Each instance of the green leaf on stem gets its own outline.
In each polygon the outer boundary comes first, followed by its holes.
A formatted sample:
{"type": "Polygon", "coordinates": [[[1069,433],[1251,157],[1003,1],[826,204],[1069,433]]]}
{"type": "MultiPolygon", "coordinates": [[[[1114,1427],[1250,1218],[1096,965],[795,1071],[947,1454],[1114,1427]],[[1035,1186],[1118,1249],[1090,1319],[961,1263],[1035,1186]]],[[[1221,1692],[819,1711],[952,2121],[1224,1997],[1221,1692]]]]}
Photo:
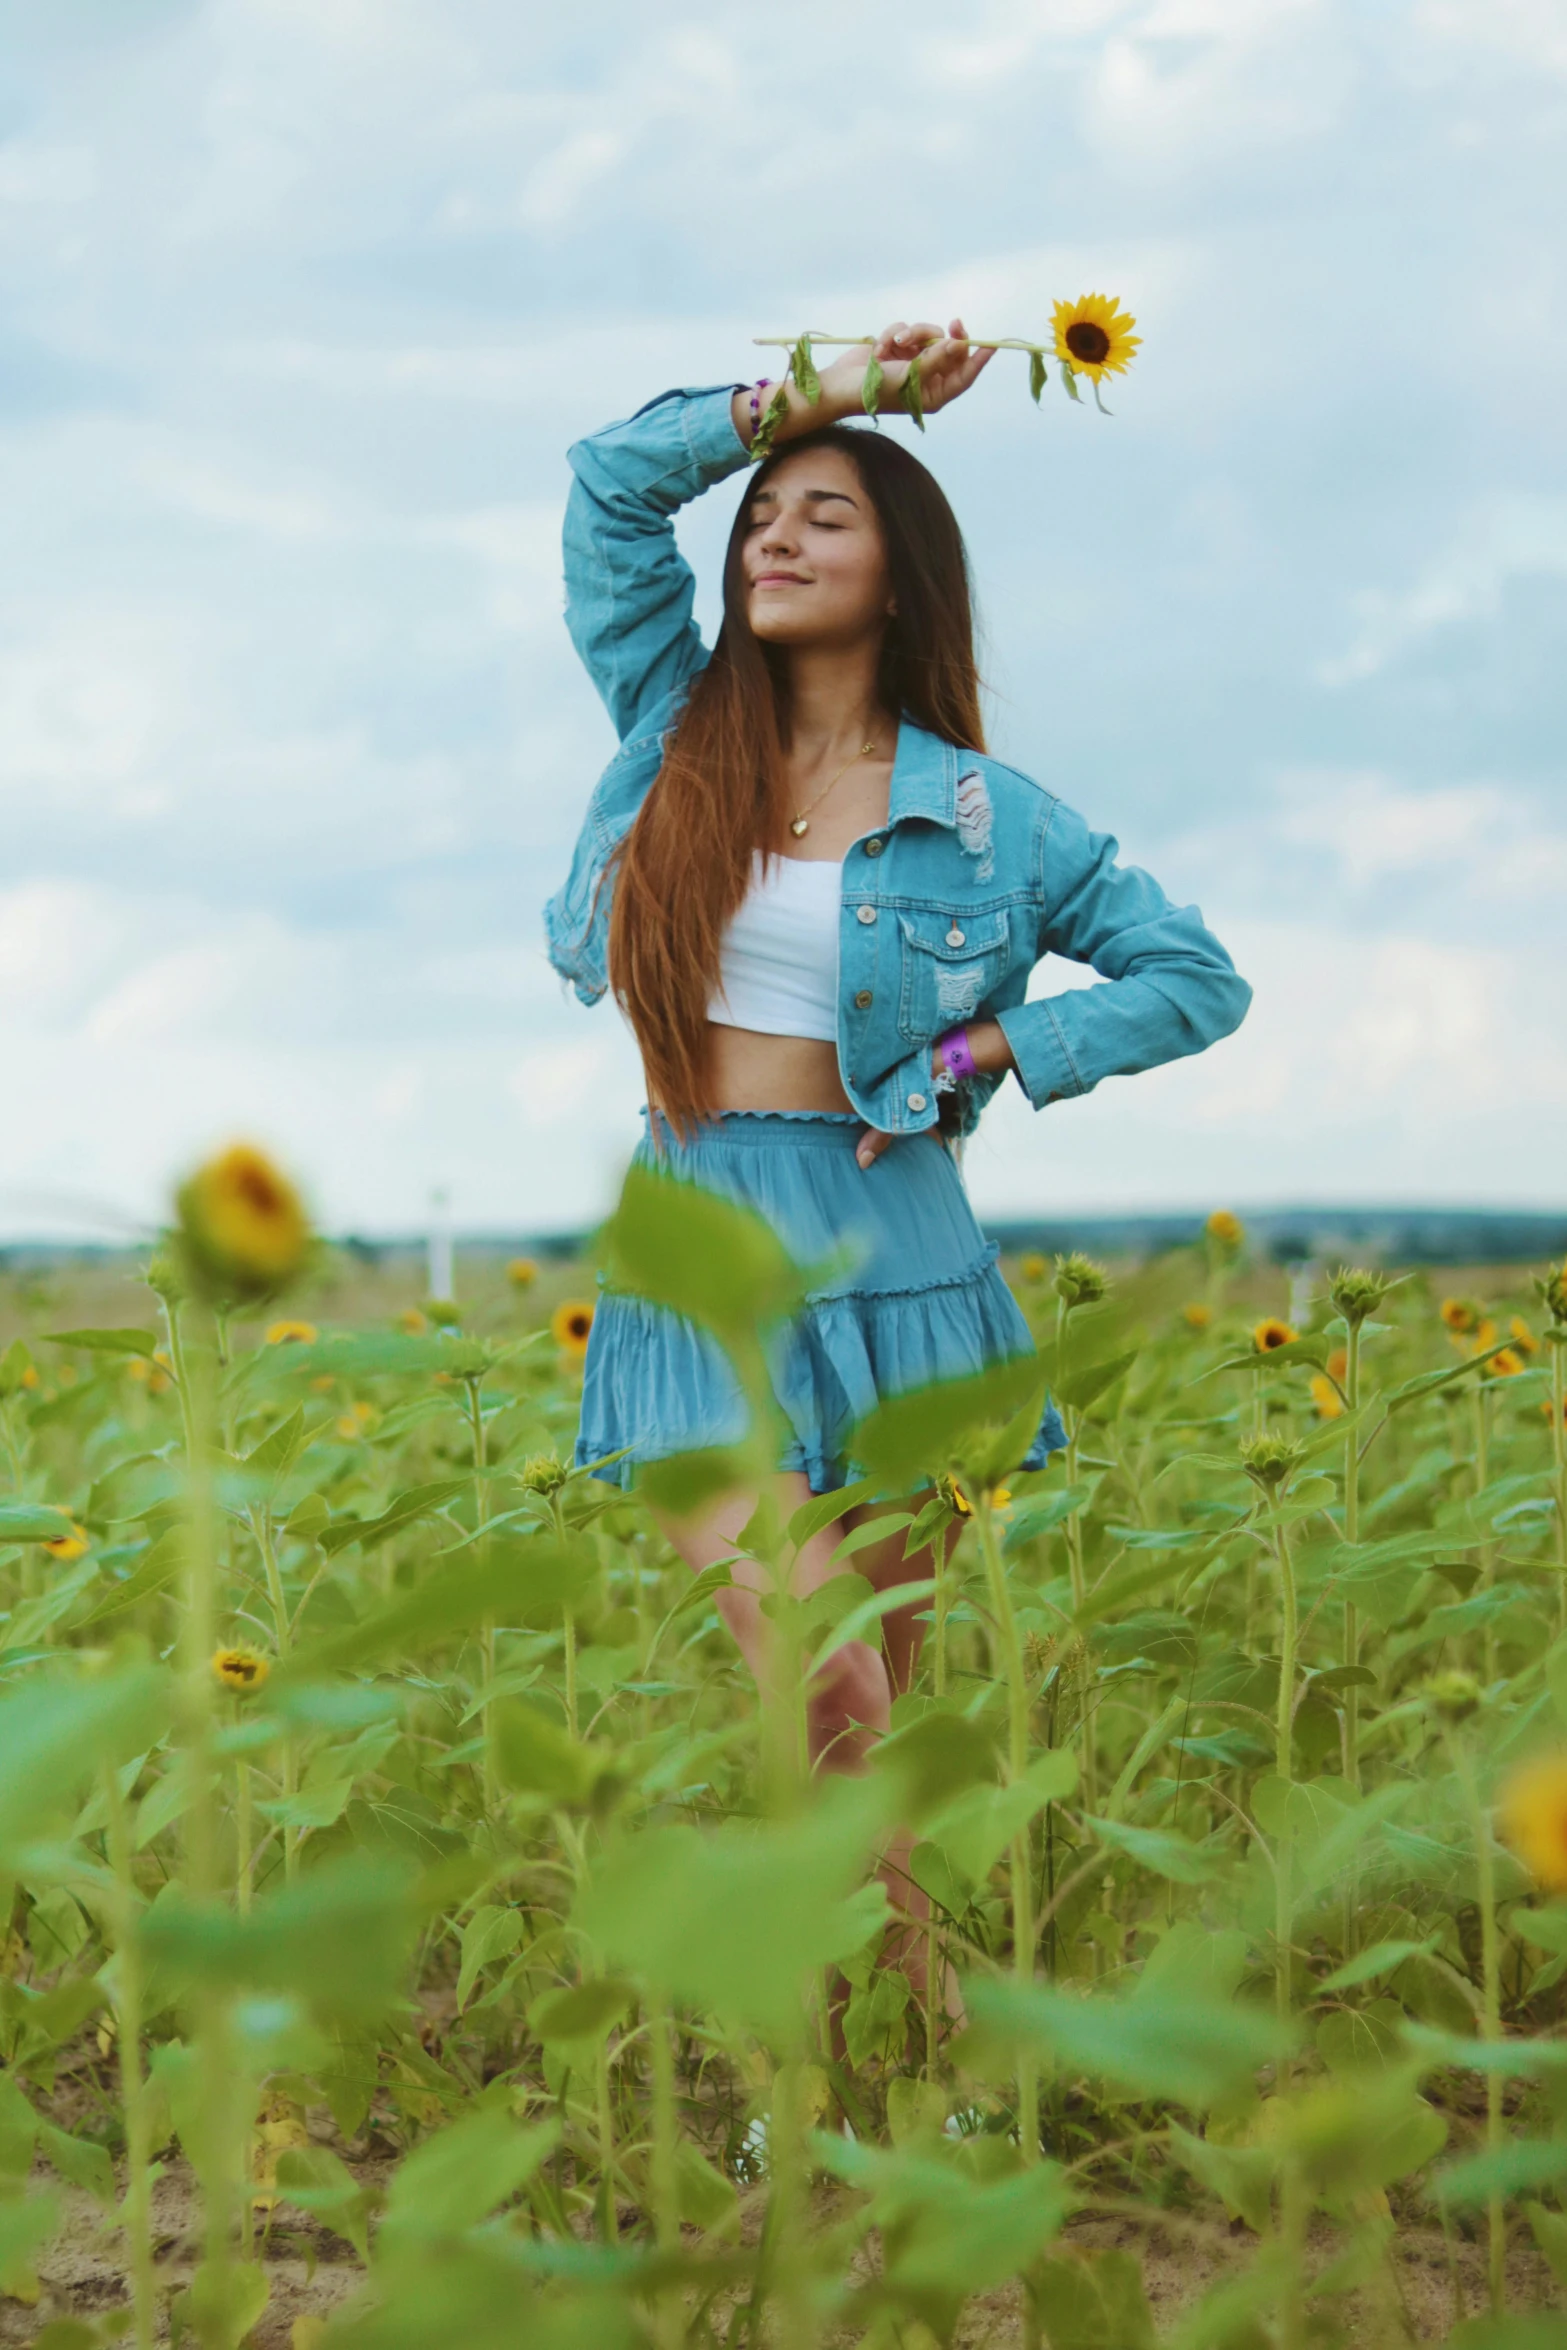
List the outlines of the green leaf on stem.
{"type": "Polygon", "coordinates": [[[920,358],[916,356],[909,364],[902,392],[902,405],[913,418],[918,428],[923,432],[925,428],[920,358]]]}
{"type": "Polygon", "coordinates": [[[1048,379],[1048,369],[1043,351],[1035,346],[1030,352],[1029,390],[1032,398],[1037,407],[1048,379]]]}

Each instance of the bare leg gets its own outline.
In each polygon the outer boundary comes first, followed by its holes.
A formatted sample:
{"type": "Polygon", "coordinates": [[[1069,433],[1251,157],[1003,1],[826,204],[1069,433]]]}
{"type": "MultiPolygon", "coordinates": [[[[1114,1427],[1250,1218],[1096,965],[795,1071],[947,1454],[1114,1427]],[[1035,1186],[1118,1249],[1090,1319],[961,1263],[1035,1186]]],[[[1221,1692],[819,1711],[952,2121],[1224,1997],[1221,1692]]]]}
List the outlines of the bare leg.
{"type": "MultiPolygon", "coordinates": [[[[909,1859],[916,1839],[907,1829],[899,1829],[886,1845],[880,1871],[897,1922],[883,1950],[884,1962],[898,1966],[908,1977],[916,1997],[923,2000],[927,1975],[930,1900],[909,1874],[909,1859]]],[[[905,1528],[894,1532],[883,1542],[870,1544],[854,1555],[853,1565],[879,1592],[931,1580],[949,1558],[962,1530],[952,1525],[941,1538],[939,1555],[935,1543],[904,1559],[905,1528]]],[[[924,1616],[930,1605],[928,1596],[887,1612],[882,1619],[883,1642],[892,1695],[905,1695],[913,1686],[925,1632],[924,1616]]],[[[892,1511],[916,1513],[931,1496],[921,1493],[908,1502],[872,1505],[850,1512],[846,1524],[858,1527],[892,1511]]],[[[941,2000],[948,2017],[963,2021],[962,2003],[951,1968],[945,1967],[941,2000]]]]}

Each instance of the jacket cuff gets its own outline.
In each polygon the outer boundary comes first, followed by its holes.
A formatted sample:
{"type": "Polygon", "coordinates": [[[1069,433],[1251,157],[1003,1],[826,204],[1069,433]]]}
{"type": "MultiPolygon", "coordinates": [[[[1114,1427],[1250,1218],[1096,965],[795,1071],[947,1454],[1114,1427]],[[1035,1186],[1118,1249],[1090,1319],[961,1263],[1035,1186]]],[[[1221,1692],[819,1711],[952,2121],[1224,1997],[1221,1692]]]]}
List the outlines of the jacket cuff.
{"type": "Polygon", "coordinates": [[[691,459],[707,481],[716,482],[750,464],[750,451],[735,429],[732,411],[733,393],[746,387],[736,384],[687,393],[683,427],[691,459]]]}
{"type": "Polygon", "coordinates": [[[1077,1096],[1086,1091],[1070,1056],[1062,1032],[1048,1001],[1035,1001],[995,1014],[1012,1051],[1019,1082],[1035,1110],[1056,1100],[1077,1096]]]}

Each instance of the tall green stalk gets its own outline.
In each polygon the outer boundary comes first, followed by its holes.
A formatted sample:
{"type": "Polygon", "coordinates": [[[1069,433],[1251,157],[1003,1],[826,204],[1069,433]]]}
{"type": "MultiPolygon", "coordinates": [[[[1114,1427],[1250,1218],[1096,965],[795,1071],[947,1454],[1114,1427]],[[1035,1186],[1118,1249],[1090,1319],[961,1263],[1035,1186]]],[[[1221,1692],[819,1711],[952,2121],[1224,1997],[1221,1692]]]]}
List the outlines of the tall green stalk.
{"type": "MultiPolygon", "coordinates": [[[[1464,1795],[1475,1850],[1482,1947],[1482,1994],[1481,2039],[1496,2043],[1502,2038],[1500,2006],[1500,1942],[1496,1914],[1494,1855],[1489,1820],[1478,1791],[1468,1739],[1449,1725],[1446,1739],[1464,1795]]],[[[1506,2235],[1503,2196],[1497,2191],[1488,2198],[1488,2285],[1492,2315],[1503,2316],[1506,2306],[1506,2235]]],[[[1486,2073],[1486,2155],[1494,2162],[1500,2157],[1503,2143],[1502,2075],[1492,2069],[1486,2073]]]]}
{"type": "MultiPolygon", "coordinates": [[[[494,1709],[491,1694],[496,1676],[496,1638],[494,1622],[486,1621],[481,1638],[482,1670],[486,1695],[483,1719],[483,1785],[486,1816],[493,1818],[500,1802],[499,1770],[493,1725],[494,1709]]],[[[480,1400],[480,1376],[465,1375],[472,1442],[475,1524],[475,1557],[482,1559],[485,1550],[484,1531],[487,1521],[486,1437],[480,1400]]]]}
{"type": "MultiPolygon", "coordinates": [[[[1356,1423],[1360,1398],[1361,1325],[1359,1319],[1350,1319],[1347,1334],[1345,1393],[1350,1425],[1346,1434],[1344,1466],[1344,1540],[1351,1548],[1359,1543],[1359,1432],[1356,1423]]],[[[1343,1738],[1343,1768],[1345,1780],[1358,1792],[1359,1784],[1359,1689],[1351,1682],[1344,1690],[1343,1738]]],[[[1353,1600],[1345,1602],[1343,1658],[1345,1668],[1357,1668],[1360,1660],[1358,1613],[1353,1600]]]]}
{"type": "Polygon", "coordinates": [[[1567,1333],[1551,1337],[1552,1368],[1551,1424],[1554,1471],[1554,1525],[1556,1564],[1558,1583],[1558,1627],[1567,1632],[1567,1333]]]}
{"type": "MultiPolygon", "coordinates": [[[[268,1503],[250,1509],[250,1522],[261,1559],[273,1621],[274,1643],[280,1664],[287,1661],[292,1646],[292,1627],[276,1549],[276,1531],[268,1503]]],[[[298,1790],[298,1750],[292,1730],[284,1730],[282,1760],[282,1791],[285,1805],[291,1807],[298,1790]]],[[[298,1871],[299,1827],[286,1810],[281,1824],[285,1882],[292,1882],[298,1871]]]]}
{"type": "MultiPolygon", "coordinates": [[[[191,1796],[182,1820],[185,1890],[197,1905],[215,1905],[220,1896],[214,1736],[216,1681],[211,1667],[216,1640],[214,1517],[210,1453],[213,1423],[211,1377],[204,1358],[190,1359],[183,1342],[177,1301],[165,1299],[165,1315],[185,1430],[187,1528],[184,1615],[180,1633],[182,1754],[191,1796]]],[[[212,2350],[226,2350],[244,2152],[236,2143],[233,2057],[228,1997],[219,1990],[204,1987],[193,2000],[200,2107],[200,2180],[203,2204],[203,2265],[193,2292],[197,2338],[212,2350]]]]}
{"type": "MultiPolygon", "coordinates": [[[[1293,1727],[1298,1619],[1296,1587],[1288,1534],[1282,1522],[1276,1518],[1271,1532],[1279,1576],[1282,1615],[1276,1743],[1276,1774],[1288,1789],[1293,1783],[1293,1727]]],[[[1292,2009],[1291,1957],[1293,1923],[1292,1824],[1287,1816],[1276,1846],[1276,2004],[1281,2027],[1288,2028],[1292,2009]]]]}
{"type": "MultiPolygon", "coordinates": [[[[982,1488],[974,1502],[974,1517],[989,1584],[992,1613],[997,1627],[1008,1694],[1008,1779],[1014,1785],[1026,1775],[1029,1758],[1029,1699],[1023,1651],[995,1529],[990,1492],[982,1488]]],[[[1035,1938],[1031,1840],[1026,1828],[1012,1840],[1010,1863],[1015,1977],[1025,1988],[1033,1979],[1035,1938]]],[[[1040,2159],[1038,2062],[1031,2050],[1019,2054],[1017,2076],[1019,2140],[1023,2161],[1031,2165],[1040,2159]]]]}
{"type": "Polygon", "coordinates": [[[126,2143],[126,2187],[124,2201],[124,2235],[129,2257],[135,2350],[153,2350],[157,2312],[151,2224],[150,2119],[142,2061],[145,1983],[136,1934],[139,1898],[134,1876],[129,1821],[118,1768],[112,1764],[104,1770],[108,1856],[114,1883],[115,1980],[118,2064],[126,2143]]]}

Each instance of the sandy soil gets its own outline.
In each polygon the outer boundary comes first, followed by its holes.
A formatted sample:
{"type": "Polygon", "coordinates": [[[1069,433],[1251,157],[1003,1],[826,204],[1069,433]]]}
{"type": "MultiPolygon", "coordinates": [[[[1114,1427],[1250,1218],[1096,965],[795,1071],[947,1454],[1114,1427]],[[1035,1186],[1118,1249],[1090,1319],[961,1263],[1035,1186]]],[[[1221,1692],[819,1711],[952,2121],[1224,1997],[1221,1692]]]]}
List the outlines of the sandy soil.
{"type": "MultiPolygon", "coordinates": [[[[1477,2242],[1455,2239],[1452,2267],[1440,2229],[1422,2223],[1403,2226],[1396,2242],[1397,2293],[1351,2296],[1341,2309],[1356,2350],[1383,2350],[1383,2345],[1442,2342],[1459,2315],[1478,2315],[1484,2308],[1483,2249],[1477,2242]],[[1412,2330],[1406,2331],[1396,2308],[1400,2296],[1412,2330]]],[[[1132,2221],[1079,2220],[1070,2223],[1062,2242],[1088,2249],[1116,2246],[1141,2253],[1146,2292],[1160,2333],[1167,2333],[1182,2310],[1226,2272],[1245,2265],[1257,2240],[1238,2222],[1232,2227],[1219,2215],[1132,2221]]],[[[51,2318],[87,2319],[127,2299],[115,2228],[87,2194],[65,2188],[40,2171],[33,2184],[59,2189],[68,2223],[40,2264],[41,2295],[35,2306],[0,2298],[0,2346],[28,2345],[51,2318]]],[[[296,2350],[293,2328],[299,2317],[327,2315],[357,2290],[364,2273],[348,2245],[307,2217],[279,2206],[264,2261],[272,2289],[269,2307],[249,2338],[256,2350],[296,2350]]],[[[183,2163],[173,2162],[155,2187],[154,2205],[160,2290],[170,2297],[187,2280],[194,2260],[192,2183],[183,2163]]],[[[966,2308],[956,2338],[957,2350],[998,2350],[1020,2340],[1019,2295],[1010,2289],[976,2297],[966,2308]]],[[[1509,2275],[1512,2305],[1516,2311],[1564,2308],[1544,2263],[1526,2239],[1511,2251],[1509,2275]]],[[[367,2184],[379,2184],[390,2165],[373,2161],[354,2165],[367,2184]]],[[[1333,2232],[1323,2225],[1312,2248],[1324,2261],[1333,2250],[1333,2232]]],[[[823,2190],[820,2217],[829,2220],[839,2196],[823,2190]]]]}

